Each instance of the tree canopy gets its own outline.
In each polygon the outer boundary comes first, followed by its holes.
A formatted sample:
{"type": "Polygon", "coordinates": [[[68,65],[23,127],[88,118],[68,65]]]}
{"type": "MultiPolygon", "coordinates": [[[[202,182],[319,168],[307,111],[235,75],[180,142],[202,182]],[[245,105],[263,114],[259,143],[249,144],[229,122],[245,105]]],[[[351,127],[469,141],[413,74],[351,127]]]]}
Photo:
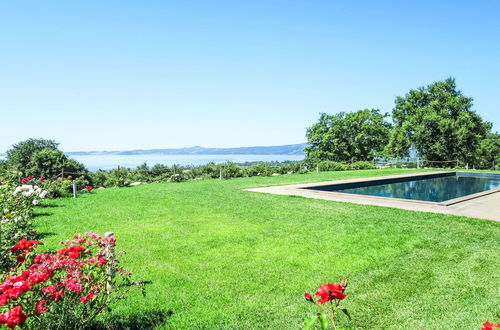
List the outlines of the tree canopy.
{"type": "Polygon", "coordinates": [[[13,145],[11,149],[7,151],[7,156],[6,165],[8,167],[24,173],[30,166],[31,161],[32,157],[35,153],[44,149],[53,150],[58,150],[58,144],[53,140],[41,139],[37,139],[31,138],[13,145]]]}
{"type": "Polygon", "coordinates": [[[327,160],[340,162],[353,160],[358,161],[367,161],[371,160],[379,154],[384,148],[387,143],[391,125],[385,121],[387,114],[381,114],[378,109],[365,109],[350,113],[342,112],[331,115],[321,112],[319,121],[307,129],[306,137],[308,141],[308,145],[305,149],[308,162],[315,162],[327,160]]]}
{"type": "Polygon", "coordinates": [[[491,128],[491,124],[483,121],[481,117],[473,110],[473,98],[465,96],[458,90],[454,79],[450,78],[443,81],[437,81],[425,87],[421,87],[415,90],[410,90],[405,96],[396,98],[393,113],[394,128],[391,133],[387,150],[389,154],[398,157],[407,157],[411,145],[415,148],[421,158],[433,161],[456,160],[472,165],[477,162],[478,150],[482,141],[487,135],[491,128]]]}
{"type": "Polygon", "coordinates": [[[7,151],[7,158],[3,167],[16,170],[23,173],[23,175],[29,175],[51,177],[61,173],[62,169],[68,172],[79,173],[86,172],[84,165],[73,159],[67,157],[63,152],[58,149],[58,143],[52,140],[38,139],[31,138],[16,144],[11,149],[7,151]]]}

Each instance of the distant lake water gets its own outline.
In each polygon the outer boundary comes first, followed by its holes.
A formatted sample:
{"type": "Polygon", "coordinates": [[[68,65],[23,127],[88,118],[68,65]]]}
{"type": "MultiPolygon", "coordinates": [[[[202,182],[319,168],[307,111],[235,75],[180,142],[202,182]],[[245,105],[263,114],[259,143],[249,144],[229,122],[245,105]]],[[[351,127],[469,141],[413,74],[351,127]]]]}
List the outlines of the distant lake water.
{"type": "MultiPolygon", "coordinates": [[[[161,164],[171,166],[175,164],[184,166],[195,165],[203,165],[211,162],[218,163],[232,162],[236,163],[253,162],[271,162],[276,161],[280,162],[287,161],[299,161],[304,159],[304,155],[243,155],[239,154],[217,155],[176,155],[151,154],[147,155],[74,155],[69,157],[77,160],[85,165],[88,170],[95,171],[100,169],[105,170],[113,169],[118,166],[131,168],[135,168],[145,162],[150,166],[157,164],[161,164]]],[[[0,155],[0,159],[5,159],[5,155],[0,155]]]]}
{"type": "Polygon", "coordinates": [[[218,163],[224,163],[228,161],[236,163],[252,162],[256,161],[267,162],[277,161],[281,162],[286,161],[296,161],[305,159],[303,155],[243,155],[239,154],[231,155],[172,155],[151,154],[147,155],[89,155],[69,156],[84,164],[89,170],[94,171],[99,169],[106,170],[112,169],[118,166],[125,167],[134,168],[145,162],[150,166],[157,164],[162,164],[170,166],[175,164],[187,166],[190,165],[203,165],[211,162],[218,163]]]}

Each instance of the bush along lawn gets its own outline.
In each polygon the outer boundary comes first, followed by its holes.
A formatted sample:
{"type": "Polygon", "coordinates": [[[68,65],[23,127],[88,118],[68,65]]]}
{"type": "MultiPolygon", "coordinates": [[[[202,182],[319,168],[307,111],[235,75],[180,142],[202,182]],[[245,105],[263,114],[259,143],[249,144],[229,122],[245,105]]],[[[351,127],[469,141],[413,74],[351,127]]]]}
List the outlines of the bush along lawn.
{"type": "Polygon", "coordinates": [[[139,289],[131,291],[127,298],[113,303],[111,312],[96,318],[111,328],[265,328],[294,329],[314,320],[313,327],[333,326],[327,307],[334,304],[336,326],[344,328],[480,328],[486,320],[498,324],[500,271],[498,266],[500,233],[499,223],[493,221],[372,206],[248,192],[242,188],[408,173],[412,170],[388,169],[296,174],[279,176],[163,183],[92,191],[75,199],[58,199],[47,201],[47,207],[35,209],[34,227],[42,235],[46,250],[58,249],[58,242],[79,233],[113,231],[117,239],[117,251],[126,250],[119,263],[145,284],[146,298],[139,289]],[[338,287],[345,278],[348,284],[343,300],[338,287]],[[349,317],[339,309],[347,309],[349,317]]]}
{"type": "Polygon", "coordinates": [[[92,232],[74,235],[71,239],[61,242],[62,246],[56,251],[46,250],[38,239],[44,236],[33,229],[33,210],[49,194],[33,181],[43,182],[44,178],[35,179],[32,175],[22,179],[17,187],[16,180],[9,175],[0,175],[0,181],[0,273],[0,327],[38,329],[62,329],[109,328],[108,323],[102,323],[97,316],[108,311],[113,302],[124,299],[131,286],[142,286],[142,282],[132,281],[132,274],[120,267],[115,252],[116,240],[110,231],[104,237],[92,232]]]}

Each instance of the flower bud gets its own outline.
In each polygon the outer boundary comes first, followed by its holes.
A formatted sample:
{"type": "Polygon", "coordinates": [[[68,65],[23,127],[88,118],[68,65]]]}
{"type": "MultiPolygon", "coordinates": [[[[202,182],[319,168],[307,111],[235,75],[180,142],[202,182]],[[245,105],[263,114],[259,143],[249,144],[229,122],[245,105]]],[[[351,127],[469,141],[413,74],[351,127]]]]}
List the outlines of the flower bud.
{"type": "Polygon", "coordinates": [[[345,279],[341,281],[341,286],[345,288],[347,287],[347,279],[345,279]]]}
{"type": "Polygon", "coordinates": [[[312,297],[310,293],[304,293],[304,298],[308,301],[313,301],[312,297]]]}

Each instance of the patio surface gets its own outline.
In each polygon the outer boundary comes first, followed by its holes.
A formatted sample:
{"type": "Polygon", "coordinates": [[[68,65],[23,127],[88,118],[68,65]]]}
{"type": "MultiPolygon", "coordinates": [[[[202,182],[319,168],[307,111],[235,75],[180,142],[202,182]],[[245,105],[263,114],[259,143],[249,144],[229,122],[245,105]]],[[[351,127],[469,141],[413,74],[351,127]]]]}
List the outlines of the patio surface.
{"type": "Polygon", "coordinates": [[[441,203],[374,196],[350,194],[330,191],[325,191],[306,189],[307,188],[320,186],[387,179],[428,175],[445,172],[426,172],[424,173],[410,174],[354,179],[289,185],[244,189],[249,191],[282,195],[289,195],[328,200],[390,207],[418,211],[449,214],[500,221],[500,189],[495,189],[447,201],[441,203]]]}

